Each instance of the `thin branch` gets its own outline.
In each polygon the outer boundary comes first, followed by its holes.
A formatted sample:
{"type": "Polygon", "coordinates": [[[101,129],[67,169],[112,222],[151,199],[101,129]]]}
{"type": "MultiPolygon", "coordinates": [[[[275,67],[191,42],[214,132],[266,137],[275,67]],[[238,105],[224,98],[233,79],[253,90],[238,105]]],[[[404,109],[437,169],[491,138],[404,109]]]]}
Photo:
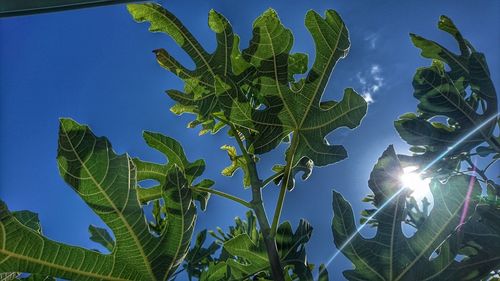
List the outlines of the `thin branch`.
{"type": "MultiPolygon", "coordinates": [[[[146,204],[150,201],[161,198],[162,196],[162,189],[161,185],[159,185],[149,188],[144,188],[138,187],[138,194],[139,200],[142,204],[146,204]]],[[[247,207],[251,209],[251,204],[248,202],[240,198],[226,193],[218,190],[208,188],[200,187],[190,187],[190,189],[195,191],[206,192],[223,197],[230,200],[234,201],[247,207]]]]}
{"type": "Polygon", "coordinates": [[[170,280],[174,280],[176,276],[184,271],[185,271],[186,268],[181,268],[183,269],[180,269],[176,272],[170,277],[170,280]]]}
{"type": "Polygon", "coordinates": [[[277,178],[282,175],[283,175],[283,172],[278,172],[274,174],[269,177],[262,182],[262,188],[266,187],[269,183],[277,178]]]}
{"type": "Polygon", "coordinates": [[[157,185],[149,188],[142,188],[144,187],[137,186],[137,192],[138,198],[141,204],[146,204],[150,201],[158,199],[162,197],[162,187],[161,185],[157,185]]]}
{"type": "Polygon", "coordinates": [[[221,197],[231,200],[240,204],[248,208],[250,208],[252,207],[250,203],[236,196],[214,189],[201,187],[192,187],[189,189],[196,191],[205,192],[220,196],[221,197]]]}
{"type": "Polygon", "coordinates": [[[283,206],[287,188],[290,180],[292,178],[291,174],[293,163],[295,150],[298,144],[298,142],[295,137],[292,136],[292,140],[291,143],[290,148],[286,157],[287,159],[281,184],[280,191],[277,203],[275,209],[273,220],[271,226],[271,237],[275,237],[280,218],[283,206]]]}

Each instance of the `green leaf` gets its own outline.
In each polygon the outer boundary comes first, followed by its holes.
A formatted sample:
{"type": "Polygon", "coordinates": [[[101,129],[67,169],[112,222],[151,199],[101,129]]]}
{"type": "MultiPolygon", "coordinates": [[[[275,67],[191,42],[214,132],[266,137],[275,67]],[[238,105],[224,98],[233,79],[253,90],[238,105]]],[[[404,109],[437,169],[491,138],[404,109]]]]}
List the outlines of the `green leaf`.
{"type": "MultiPolygon", "coordinates": [[[[36,232],[41,234],[42,230],[38,215],[39,214],[26,210],[21,211],[16,211],[12,212],[12,216],[18,221],[25,226],[36,232]]],[[[0,280],[4,281],[17,280],[23,280],[42,281],[55,280],[54,278],[47,276],[35,274],[31,274],[26,277],[20,277],[18,272],[11,272],[7,273],[0,273],[0,280]]]]}
{"type": "Polygon", "coordinates": [[[200,281],[214,281],[227,280],[228,278],[228,271],[227,266],[225,262],[220,262],[218,263],[210,263],[208,266],[208,270],[205,271],[201,274],[200,281]]]}
{"type": "Polygon", "coordinates": [[[431,66],[419,68],[413,78],[414,96],[419,101],[418,108],[418,114],[405,114],[395,121],[395,126],[399,134],[408,144],[412,145],[417,154],[413,160],[417,163],[425,165],[446,151],[447,157],[434,165],[431,170],[441,170],[448,174],[452,171],[446,165],[462,152],[466,152],[487,140],[494,151],[500,151],[500,145],[492,140],[496,122],[492,121],[476,133],[464,140],[460,139],[491,117],[498,114],[498,99],[484,55],[476,51],[462,36],[454,24],[449,18],[442,16],[438,25],[439,29],[451,34],[456,40],[459,46],[460,54],[456,54],[437,43],[411,33],[411,38],[415,46],[422,50],[421,56],[434,60],[431,66]],[[446,123],[436,122],[432,119],[442,117],[448,118],[446,123]],[[454,147],[453,151],[448,151],[450,147],[454,147]],[[418,151],[425,147],[425,152],[418,151]],[[445,64],[449,66],[449,70],[445,68],[445,64]]]}
{"type": "Polygon", "coordinates": [[[63,244],[50,240],[22,224],[7,208],[4,202],[0,203],[0,225],[3,230],[0,234],[0,240],[5,242],[0,247],[0,272],[26,272],[42,276],[54,276],[66,279],[81,280],[166,280],[173,274],[184,257],[188,249],[194,225],[196,211],[191,192],[188,186],[187,174],[177,165],[172,166],[167,173],[161,196],[166,206],[168,226],[158,235],[154,235],[150,232],[136,193],[137,179],[136,168],[128,155],[117,155],[106,138],[95,136],[87,126],[81,125],[70,119],[60,119],[58,162],[60,173],[64,179],[113,232],[116,242],[111,254],[104,255],[97,252],[63,244]],[[19,247],[19,245],[29,245],[29,247],[19,247]]]}
{"type": "Polygon", "coordinates": [[[251,239],[254,243],[258,244],[260,238],[260,234],[257,228],[257,220],[255,216],[252,211],[246,211],[246,220],[243,220],[237,216],[234,220],[235,222],[235,226],[230,226],[228,232],[224,232],[222,229],[218,228],[218,234],[211,230],[209,233],[222,244],[237,236],[241,234],[247,234],[251,239]]]}
{"type": "Polygon", "coordinates": [[[410,201],[409,199],[406,204],[407,204],[406,210],[408,217],[406,221],[406,223],[407,223],[413,226],[417,229],[421,227],[422,223],[425,222],[429,212],[430,203],[426,197],[423,198],[420,203],[421,203],[422,208],[421,209],[419,205],[414,197],[410,197],[410,201]]]}
{"type": "Polygon", "coordinates": [[[89,225],[89,232],[91,235],[90,240],[91,240],[101,245],[109,251],[112,252],[114,247],[115,242],[111,236],[106,229],[94,226],[95,225],[89,225]]]}
{"type": "Polygon", "coordinates": [[[220,274],[219,272],[220,266],[214,264],[214,258],[212,257],[215,253],[220,247],[217,243],[213,242],[206,248],[202,246],[205,243],[207,235],[207,230],[205,229],[198,234],[196,240],[195,245],[191,248],[186,256],[184,265],[183,266],[188,274],[189,280],[193,277],[200,279],[209,277],[214,278],[220,274]]]}
{"type": "MultiPolygon", "coordinates": [[[[132,159],[137,169],[137,179],[139,183],[146,180],[156,180],[159,184],[153,187],[147,188],[143,188],[139,187],[138,191],[139,199],[144,205],[148,201],[161,198],[162,191],[162,187],[165,183],[166,176],[170,169],[174,166],[178,167],[185,175],[189,188],[193,183],[193,181],[203,173],[205,169],[205,164],[204,160],[200,159],[192,163],[188,161],[183,149],[181,145],[174,139],[159,133],[144,131],[143,136],[147,144],[165,155],[168,160],[167,164],[160,164],[143,161],[137,158],[132,159]]],[[[206,192],[195,191],[193,194],[194,199],[200,202],[201,209],[205,210],[210,194],[206,192]]],[[[213,181],[207,180],[197,184],[207,188],[213,185],[213,181]]]]}
{"type": "MultiPolygon", "coordinates": [[[[231,227],[229,232],[225,234],[222,230],[218,231],[220,236],[214,234],[223,244],[223,253],[218,261],[223,261],[229,266],[232,278],[236,280],[240,280],[254,276],[270,278],[270,264],[267,255],[263,238],[262,233],[257,230],[255,223],[256,219],[252,212],[247,213],[247,222],[237,218],[235,227],[231,227]]],[[[301,220],[294,233],[289,222],[284,222],[278,227],[276,235],[276,241],[278,253],[282,264],[292,270],[297,280],[313,280],[312,273],[312,266],[307,261],[305,245],[310,239],[313,227],[305,220],[301,220]]]]}
{"type": "Polygon", "coordinates": [[[221,149],[226,151],[231,162],[231,165],[227,167],[222,170],[221,174],[228,177],[232,177],[235,172],[240,169],[244,172],[243,179],[243,183],[244,187],[249,187],[251,184],[250,174],[248,169],[248,165],[246,159],[242,155],[238,155],[235,146],[223,145],[221,149]]]}
{"type": "MultiPolygon", "coordinates": [[[[54,281],[57,279],[50,277],[34,274],[30,274],[28,277],[17,279],[16,280],[36,281],[54,281]]],[[[8,281],[6,280],[0,279],[3,281],[8,281]]]]}
{"type": "Polygon", "coordinates": [[[307,260],[305,245],[308,243],[311,237],[313,228],[307,221],[301,219],[295,232],[292,231],[291,224],[287,221],[283,223],[277,228],[276,241],[280,258],[283,264],[293,266],[293,272],[298,276],[299,280],[312,280],[311,266],[307,260]]]}
{"type": "Polygon", "coordinates": [[[12,215],[22,224],[35,231],[36,232],[41,233],[42,231],[39,219],[38,214],[30,211],[24,210],[22,211],[18,211],[12,212],[12,215]]]}
{"type": "MultiPolygon", "coordinates": [[[[200,208],[202,211],[206,210],[207,204],[208,204],[208,200],[210,197],[210,193],[196,190],[192,192],[194,200],[198,201],[200,204],[200,208]]],[[[194,187],[211,188],[215,183],[215,182],[209,179],[203,179],[198,183],[194,185],[194,187]]]]}
{"type": "Polygon", "coordinates": [[[481,146],[476,148],[476,151],[479,156],[484,157],[489,156],[487,155],[491,154],[495,153],[495,150],[493,148],[485,146],[481,146]]]}
{"type": "Polygon", "coordinates": [[[19,274],[20,273],[12,272],[8,272],[6,273],[0,273],[0,280],[5,281],[18,280],[17,278],[19,274]]]}
{"type": "Polygon", "coordinates": [[[329,279],[329,277],[328,272],[323,264],[321,264],[319,268],[319,272],[320,272],[318,281],[328,281],[329,279]]]}
{"type": "Polygon", "coordinates": [[[238,36],[234,34],[231,25],[222,15],[212,10],[209,14],[209,27],[216,33],[217,47],[213,53],[208,53],[175,16],[157,4],[130,4],[127,8],[137,22],[149,21],[151,32],[162,32],[172,37],[175,41],[193,60],[196,66],[194,70],[190,70],[183,66],[166,51],[162,49],[155,51],[158,62],[165,68],[180,77],[185,83],[184,91],[168,90],[168,95],[178,103],[172,110],[178,114],[188,112],[196,115],[196,124],[212,124],[206,129],[214,131],[210,126],[217,127],[217,119],[229,124],[245,135],[248,149],[254,153],[261,154],[273,149],[292,133],[294,140],[288,151],[291,166],[297,165],[302,158],[311,159],[315,165],[324,166],[341,160],[347,157],[345,149],[339,145],[330,145],[324,138],[331,132],[340,127],[356,128],[366,113],[367,105],[363,98],[350,89],[346,89],[340,102],[322,102],[321,98],[331,73],[338,60],[346,56],[350,46],[347,29],[339,15],[334,11],[328,9],[324,18],[312,11],[307,13],[305,23],[313,38],[316,45],[316,58],[312,68],[307,71],[307,56],[300,54],[290,54],[294,39],[291,32],[282,25],[275,11],[270,8],[254,21],[253,36],[247,49],[240,51],[238,36]],[[306,78],[294,82],[293,74],[306,73],[306,78]]]}
{"type": "MultiPolygon", "coordinates": [[[[408,238],[402,232],[401,223],[405,220],[407,191],[394,195],[402,187],[399,179],[402,169],[394,150],[391,145],[381,157],[375,166],[370,177],[369,186],[375,194],[374,204],[381,209],[375,217],[377,221],[377,231],[374,237],[370,239],[364,238],[357,232],[351,205],[337,192],[333,192],[333,202],[334,216],[332,224],[332,230],[337,248],[341,249],[342,253],[353,262],[355,268],[344,272],[344,276],[349,280],[445,280],[446,275],[445,270],[452,267],[456,263],[454,259],[458,253],[458,247],[448,238],[454,234],[459,223],[463,208],[467,207],[468,215],[475,209],[475,203],[465,204],[470,180],[470,176],[452,176],[445,184],[435,180],[431,182],[431,190],[434,200],[434,207],[414,235],[408,238]],[[342,247],[345,242],[347,246],[342,247]]],[[[480,194],[481,189],[477,181],[472,187],[472,197],[480,194]]]]}
{"type": "Polygon", "coordinates": [[[234,277],[238,278],[242,278],[256,274],[268,268],[269,266],[269,262],[265,248],[262,243],[262,245],[255,244],[247,234],[241,234],[224,243],[224,249],[230,254],[245,260],[247,263],[241,263],[233,259],[228,259],[227,263],[234,277]]]}
{"type": "MultiPolygon", "coordinates": [[[[295,179],[294,179],[296,174],[302,172],[302,176],[301,177],[303,181],[307,180],[312,173],[313,167],[314,169],[314,164],[311,160],[306,158],[302,158],[292,170],[290,175],[290,179],[286,182],[288,183],[287,189],[292,190],[295,185],[295,179]]],[[[276,165],[272,168],[275,173],[284,173],[274,179],[274,184],[278,185],[282,182],[284,175],[286,166],[282,165],[276,165]]]]}
{"type": "Polygon", "coordinates": [[[475,211],[471,217],[452,238],[460,241],[460,254],[465,255],[465,258],[459,262],[455,262],[444,271],[440,280],[468,280],[466,281],[478,280],[487,276],[492,271],[500,267],[500,244],[497,242],[500,241],[500,209],[485,205],[478,205],[475,211]]]}

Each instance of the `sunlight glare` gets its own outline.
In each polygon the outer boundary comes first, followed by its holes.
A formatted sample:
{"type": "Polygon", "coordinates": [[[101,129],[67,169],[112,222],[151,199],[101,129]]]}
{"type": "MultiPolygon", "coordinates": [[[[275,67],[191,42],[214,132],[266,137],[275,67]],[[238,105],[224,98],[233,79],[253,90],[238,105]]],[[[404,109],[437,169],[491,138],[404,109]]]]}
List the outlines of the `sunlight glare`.
{"type": "Polygon", "coordinates": [[[423,179],[420,174],[416,171],[419,168],[416,166],[411,166],[403,168],[403,173],[400,178],[403,185],[403,187],[407,188],[411,190],[411,195],[415,198],[418,203],[425,197],[429,198],[431,194],[429,186],[430,182],[430,179],[423,179]]]}
{"type": "MultiPolygon", "coordinates": [[[[369,221],[373,218],[391,202],[395,198],[403,191],[407,188],[403,186],[404,187],[400,189],[376,210],[364,223],[359,226],[353,234],[351,234],[330,258],[326,263],[324,269],[318,272],[315,279],[318,279],[319,275],[330,266],[333,261],[354,238],[358,236],[360,231],[367,225],[369,221]]],[[[430,180],[422,179],[415,171],[419,167],[411,167],[403,168],[403,174],[400,179],[403,183],[405,182],[410,185],[414,186],[412,195],[416,196],[415,190],[418,190],[418,193],[422,195],[426,194],[431,195],[429,186],[430,180]],[[415,174],[419,177],[417,179],[420,183],[422,180],[425,184],[419,185],[424,188],[417,188],[417,185],[412,183],[414,176],[405,176],[411,173],[415,174]]],[[[435,164],[451,152],[455,148],[476,133],[486,125],[494,120],[496,120],[500,113],[497,113],[486,120],[454,143],[449,149],[444,151],[424,167],[419,173],[423,173],[429,169],[435,164]]]]}

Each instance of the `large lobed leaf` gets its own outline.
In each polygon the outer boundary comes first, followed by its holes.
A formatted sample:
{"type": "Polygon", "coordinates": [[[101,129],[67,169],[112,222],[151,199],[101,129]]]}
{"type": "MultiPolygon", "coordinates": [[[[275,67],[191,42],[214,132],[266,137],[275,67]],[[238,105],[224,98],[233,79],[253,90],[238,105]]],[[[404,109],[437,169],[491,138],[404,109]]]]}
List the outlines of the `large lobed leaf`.
{"type": "Polygon", "coordinates": [[[458,43],[460,53],[456,54],[437,43],[417,35],[411,34],[411,38],[415,46],[420,49],[422,56],[433,60],[432,66],[419,68],[416,73],[413,80],[414,96],[419,101],[417,114],[409,113],[403,115],[395,122],[395,126],[401,138],[411,145],[416,154],[412,157],[403,157],[402,160],[417,163],[422,167],[431,162],[441,153],[448,152],[448,157],[433,166],[430,170],[445,173],[455,169],[458,163],[452,157],[468,151],[484,142],[488,142],[489,146],[482,148],[482,153],[488,154],[492,152],[500,153],[500,142],[492,136],[497,123],[493,120],[476,133],[457,145],[457,141],[490,118],[498,114],[498,98],[491,77],[484,54],[477,52],[463,36],[449,18],[441,16],[438,24],[438,28],[452,35],[458,43]],[[446,118],[446,123],[439,122],[442,117],[446,118]],[[448,151],[449,147],[454,147],[454,151],[448,151]]]}
{"type": "MultiPolygon", "coordinates": [[[[457,229],[463,209],[467,208],[469,218],[475,208],[475,203],[465,204],[469,187],[471,180],[469,176],[453,176],[445,184],[435,180],[431,184],[431,191],[434,198],[434,206],[429,215],[409,239],[403,234],[401,225],[405,218],[406,200],[407,192],[403,191],[395,195],[402,187],[399,179],[402,169],[398,159],[391,145],[380,158],[370,176],[369,186],[375,197],[374,204],[380,209],[375,218],[377,222],[377,232],[373,238],[367,239],[356,232],[356,226],[351,206],[339,193],[334,192],[333,197],[334,216],[332,226],[336,246],[353,262],[355,268],[344,272],[344,276],[350,280],[473,280],[465,277],[477,270],[476,275],[485,274],[484,269],[479,270],[455,259],[461,252],[461,235],[471,235],[477,225],[469,221],[462,232],[457,229]],[[448,279],[453,268],[460,268],[465,270],[454,276],[458,279],[448,279]],[[352,241],[347,241],[353,235],[352,241]],[[347,242],[346,247],[341,246],[347,242]]],[[[475,182],[471,187],[473,197],[479,195],[481,191],[479,184],[475,182]]],[[[490,255],[496,256],[490,251],[490,255]]]]}
{"type": "MultiPolygon", "coordinates": [[[[199,159],[194,162],[189,162],[180,143],[174,139],[156,132],[144,131],[143,136],[147,144],[152,148],[162,153],[169,160],[165,164],[161,164],[144,161],[134,157],[133,161],[137,169],[137,180],[139,184],[138,191],[139,200],[144,204],[155,199],[161,199],[162,190],[167,179],[165,176],[175,165],[185,176],[188,186],[202,186],[209,189],[215,182],[206,179],[194,185],[194,180],[200,176],[205,171],[205,163],[203,159],[199,159]],[[159,183],[155,186],[147,188],[140,187],[142,181],[152,180],[159,183]]],[[[201,209],[205,210],[210,194],[205,192],[193,191],[194,199],[200,202],[201,209]]]]}
{"type": "MultiPolygon", "coordinates": [[[[102,244],[112,252],[106,255],[94,251],[67,245],[53,241],[32,230],[36,225],[8,211],[6,205],[2,202],[0,213],[0,241],[3,241],[0,250],[0,272],[26,272],[44,276],[52,276],[75,280],[167,280],[174,272],[186,254],[194,226],[196,209],[188,183],[194,175],[199,177],[200,173],[189,173],[185,167],[178,165],[172,154],[166,154],[173,164],[158,172],[157,177],[162,177],[160,197],[169,208],[166,208],[167,224],[161,232],[154,236],[150,231],[137,195],[137,180],[146,177],[137,175],[138,171],[129,155],[117,155],[106,138],[95,136],[87,126],[81,125],[70,119],[60,119],[58,162],[60,173],[64,179],[113,232],[114,242],[106,230],[91,226],[92,240],[102,244]]],[[[164,147],[175,150],[176,146],[171,143],[164,147]]],[[[30,214],[25,213],[23,218],[30,214]]]]}
{"type": "Polygon", "coordinates": [[[351,128],[358,126],[367,109],[365,100],[351,89],[346,89],[341,102],[322,102],[321,98],[332,71],[338,60],[346,56],[350,45],[347,29],[339,15],[334,11],[328,9],[324,18],[313,11],[307,13],[305,23],[313,38],[316,45],[316,59],[311,69],[307,72],[307,56],[303,54],[290,54],[294,39],[291,32],[282,25],[275,11],[270,9],[255,20],[253,27],[253,36],[247,48],[240,52],[239,45],[239,37],[235,35],[229,22],[220,14],[212,10],[209,14],[209,27],[216,33],[217,47],[213,53],[208,53],[175,16],[157,4],[130,4],[127,8],[137,22],[150,21],[150,31],[167,33],[191,57],[196,66],[194,70],[186,69],[166,51],[162,49],[155,51],[158,62],[165,68],[181,78],[185,84],[184,91],[168,90],[168,95],[178,103],[171,110],[179,114],[187,112],[196,114],[196,120],[190,123],[190,127],[201,124],[204,131],[217,132],[226,122],[244,134],[249,150],[259,154],[267,152],[279,145],[285,137],[292,134],[292,145],[288,151],[288,159],[293,167],[304,157],[312,160],[316,166],[324,166],[341,160],[347,157],[345,149],[339,145],[330,145],[325,138],[333,130],[345,126],[351,128]],[[295,81],[294,75],[306,72],[306,78],[295,81]]]}

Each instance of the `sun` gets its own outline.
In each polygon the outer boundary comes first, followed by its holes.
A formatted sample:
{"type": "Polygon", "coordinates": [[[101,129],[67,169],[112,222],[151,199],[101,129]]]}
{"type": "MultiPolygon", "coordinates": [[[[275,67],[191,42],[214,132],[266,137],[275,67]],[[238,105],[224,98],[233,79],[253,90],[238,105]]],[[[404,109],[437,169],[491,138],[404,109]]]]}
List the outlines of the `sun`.
{"type": "Polygon", "coordinates": [[[423,179],[418,172],[415,171],[419,168],[416,166],[411,166],[403,168],[403,173],[400,178],[402,184],[404,188],[411,190],[411,195],[415,198],[418,203],[426,196],[429,200],[431,196],[429,185],[430,183],[430,179],[423,179]]]}

